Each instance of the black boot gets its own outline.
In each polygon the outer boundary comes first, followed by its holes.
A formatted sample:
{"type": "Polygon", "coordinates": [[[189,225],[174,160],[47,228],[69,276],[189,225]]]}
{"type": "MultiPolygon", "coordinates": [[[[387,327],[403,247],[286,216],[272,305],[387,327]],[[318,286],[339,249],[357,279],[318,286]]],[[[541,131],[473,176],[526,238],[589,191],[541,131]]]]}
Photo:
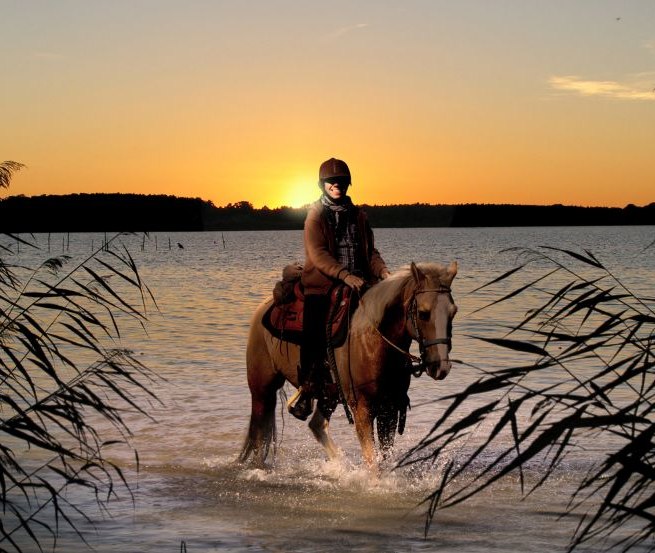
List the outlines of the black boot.
{"type": "MultiPolygon", "coordinates": [[[[315,373],[313,360],[305,360],[305,363],[301,363],[297,368],[298,374],[298,396],[294,403],[289,403],[288,408],[289,413],[295,417],[303,421],[307,419],[311,414],[313,410],[313,403],[312,399],[315,394],[313,378],[315,373]]],[[[301,348],[301,359],[303,356],[304,350],[301,348]]]]}
{"type": "Polygon", "coordinates": [[[312,395],[308,392],[304,392],[300,387],[300,395],[296,401],[291,405],[288,408],[289,413],[300,420],[304,421],[313,413],[313,402],[312,395]]]}

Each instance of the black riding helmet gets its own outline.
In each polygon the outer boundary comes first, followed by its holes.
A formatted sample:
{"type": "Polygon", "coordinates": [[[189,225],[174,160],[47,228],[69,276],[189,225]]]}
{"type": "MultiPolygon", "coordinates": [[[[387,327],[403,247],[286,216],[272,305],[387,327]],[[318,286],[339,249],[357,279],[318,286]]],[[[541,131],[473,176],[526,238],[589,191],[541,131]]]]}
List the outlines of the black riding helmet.
{"type": "Polygon", "coordinates": [[[344,161],[334,158],[330,158],[322,163],[319,169],[319,178],[318,184],[321,190],[326,182],[335,183],[346,185],[351,185],[351,175],[348,166],[344,161]]]}

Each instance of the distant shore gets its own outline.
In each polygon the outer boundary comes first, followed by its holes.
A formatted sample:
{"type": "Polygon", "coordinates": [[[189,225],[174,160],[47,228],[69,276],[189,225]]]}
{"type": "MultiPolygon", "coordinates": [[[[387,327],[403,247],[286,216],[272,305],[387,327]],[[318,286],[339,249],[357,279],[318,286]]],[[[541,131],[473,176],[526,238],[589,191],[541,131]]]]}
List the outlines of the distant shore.
{"type": "MultiPolygon", "coordinates": [[[[0,200],[0,232],[12,233],[39,232],[169,231],[238,230],[293,230],[302,228],[307,208],[255,208],[245,201],[218,207],[202,199],[160,195],[114,194],[71,194],[73,195],[10,196],[0,200]]],[[[548,206],[500,204],[476,204],[442,205],[416,204],[382,206],[364,205],[372,226],[379,228],[446,227],[581,226],[655,225],[655,202],[643,207],[629,205],[623,208],[566,206],[561,204],[548,206]]]]}

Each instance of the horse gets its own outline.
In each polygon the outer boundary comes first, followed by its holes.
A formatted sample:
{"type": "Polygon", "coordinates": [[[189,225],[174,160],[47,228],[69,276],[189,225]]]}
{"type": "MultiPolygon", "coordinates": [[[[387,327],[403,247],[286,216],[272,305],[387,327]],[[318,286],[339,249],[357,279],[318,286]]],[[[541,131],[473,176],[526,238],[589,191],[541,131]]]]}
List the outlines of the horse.
{"type": "MultiPolygon", "coordinates": [[[[378,470],[378,453],[385,459],[393,447],[396,431],[402,434],[409,400],[407,394],[412,374],[419,375],[424,371],[435,380],[441,380],[449,374],[452,364],[449,358],[453,318],[457,310],[451,291],[451,284],[457,273],[457,261],[447,266],[435,263],[412,263],[372,286],[363,293],[353,314],[345,343],[334,350],[334,361],[346,411],[351,411],[365,464],[373,473],[378,470]],[[419,342],[420,359],[409,352],[412,340],[419,342]],[[374,440],[374,423],[377,427],[378,443],[374,440]]],[[[247,379],[251,397],[251,414],[246,438],[238,462],[264,467],[270,454],[271,445],[275,446],[275,412],[277,393],[286,381],[298,388],[299,346],[275,338],[262,324],[263,315],[274,300],[268,298],[257,308],[251,320],[246,353],[247,379]]],[[[309,422],[309,428],[330,459],[339,458],[340,452],[328,431],[331,412],[316,408],[309,422]]]]}

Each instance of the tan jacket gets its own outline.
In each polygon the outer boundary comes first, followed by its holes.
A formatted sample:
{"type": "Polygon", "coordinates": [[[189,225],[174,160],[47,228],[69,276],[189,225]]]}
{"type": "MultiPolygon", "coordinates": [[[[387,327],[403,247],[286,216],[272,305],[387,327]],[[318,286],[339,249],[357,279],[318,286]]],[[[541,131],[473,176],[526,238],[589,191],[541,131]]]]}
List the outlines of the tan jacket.
{"type": "MultiPolygon", "coordinates": [[[[344,279],[348,274],[348,269],[338,262],[336,258],[336,238],[334,230],[329,222],[323,204],[318,200],[310,206],[305,220],[304,231],[305,261],[301,279],[305,294],[326,294],[336,282],[344,279]]],[[[386,264],[375,247],[373,233],[365,213],[361,208],[355,207],[357,215],[357,227],[362,239],[359,253],[365,268],[364,279],[369,283],[374,283],[380,278],[382,271],[386,269],[386,264]]]]}

